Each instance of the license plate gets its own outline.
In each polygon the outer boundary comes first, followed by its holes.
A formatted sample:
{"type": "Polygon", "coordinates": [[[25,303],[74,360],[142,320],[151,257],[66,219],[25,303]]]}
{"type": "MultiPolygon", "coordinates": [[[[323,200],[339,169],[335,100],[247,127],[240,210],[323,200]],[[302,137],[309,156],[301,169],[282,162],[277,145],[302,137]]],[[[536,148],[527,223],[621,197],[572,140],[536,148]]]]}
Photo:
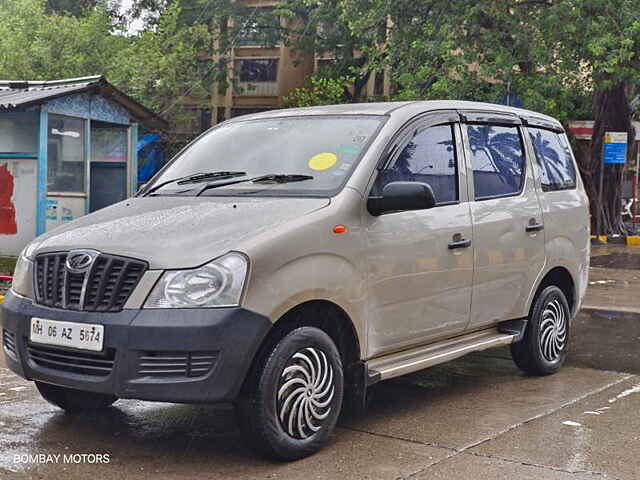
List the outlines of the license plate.
{"type": "Polygon", "coordinates": [[[104,326],[95,324],[84,324],[71,322],[57,321],[34,317],[31,320],[30,337],[30,341],[36,343],[94,351],[102,351],[103,347],[104,326]]]}

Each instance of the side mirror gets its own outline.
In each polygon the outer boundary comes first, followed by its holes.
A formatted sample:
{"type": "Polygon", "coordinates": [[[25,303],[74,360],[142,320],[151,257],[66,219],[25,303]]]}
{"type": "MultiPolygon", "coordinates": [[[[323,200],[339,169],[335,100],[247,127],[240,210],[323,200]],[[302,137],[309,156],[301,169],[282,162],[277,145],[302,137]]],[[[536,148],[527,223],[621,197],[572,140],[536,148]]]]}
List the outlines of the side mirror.
{"type": "Polygon", "coordinates": [[[367,208],[372,215],[377,216],[390,212],[399,211],[421,210],[433,208],[436,204],[435,196],[432,189],[427,183],[415,182],[396,181],[388,183],[383,189],[382,196],[370,196],[367,203],[367,208]]]}

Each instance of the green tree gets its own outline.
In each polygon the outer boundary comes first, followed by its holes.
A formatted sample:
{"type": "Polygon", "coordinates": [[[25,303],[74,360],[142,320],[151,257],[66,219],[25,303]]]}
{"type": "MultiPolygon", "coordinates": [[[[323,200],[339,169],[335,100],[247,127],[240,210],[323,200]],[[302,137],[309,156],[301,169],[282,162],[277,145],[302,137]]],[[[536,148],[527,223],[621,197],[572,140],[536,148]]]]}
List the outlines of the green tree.
{"type": "Polygon", "coordinates": [[[377,64],[369,57],[385,40],[386,19],[379,18],[376,24],[373,35],[364,35],[362,31],[355,31],[351,29],[341,0],[328,0],[320,2],[313,0],[281,0],[277,11],[288,19],[287,27],[283,32],[283,41],[287,42],[301,53],[327,59],[325,63],[314,76],[332,80],[331,85],[343,84],[342,102],[357,102],[362,99],[366,85],[377,64]],[[344,79],[351,79],[346,84],[344,79]],[[299,18],[302,22],[295,22],[299,18]]]}
{"type": "Polygon", "coordinates": [[[111,61],[115,52],[127,45],[128,41],[125,37],[112,34],[113,20],[106,6],[100,5],[86,12],[84,16],[78,17],[55,14],[46,14],[44,2],[40,0],[16,0],[0,3],[0,78],[40,80],[83,76],[108,72],[107,66],[111,61]]]}
{"type": "Polygon", "coordinates": [[[592,231],[596,232],[597,220],[602,219],[597,234],[625,234],[626,230],[621,217],[621,202],[624,165],[603,165],[603,138],[606,131],[628,132],[629,138],[629,160],[634,158],[634,130],[631,122],[635,112],[631,105],[637,95],[640,76],[640,10],[636,0],[610,0],[603,2],[596,0],[563,0],[553,4],[549,35],[562,47],[559,51],[566,68],[579,72],[587,81],[593,93],[593,117],[595,121],[591,155],[580,162],[581,171],[586,184],[592,207],[592,231]],[[602,173],[604,180],[602,202],[598,201],[599,178],[602,173]]]}
{"type": "Polygon", "coordinates": [[[348,77],[332,78],[310,77],[305,87],[296,89],[284,98],[284,104],[288,107],[306,107],[322,105],[340,104],[344,102],[344,92],[353,85],[353,79],[348,77]]]}
{"type": "Polygon", "coordinates": [[[208,106],[210,96],[211,72],[206,59],[203,66],[199,60],[202,56],[201,51],[209,49],[211,37],[205,25],[182,26],[179,21],[181,11],[179,2],[174,2],[160,15],[156,28],[145,30],[130,40],[126,47],[116,52],[108,69],[108,76],[113,83],[150,108],[160,113],[179,126],[194,116],[191,110],[208,106]]]}
{"type": "Polygon", "coordinates": [[[375,55],[370,55],[370,60],[391,66],[396,83],[396,99],[455,98],[495,102],[509,94],[517,96],[527,108],[547,113],[561,120],[595,118],[596,124],[591,158],[579,158],[579,164],[592,205],[592,219],[603,217],[601,233],[624,233],[625,229],[620,216],[622,166],[607,166],[604,170],[605,186],[602,204],[598,202],[597,188],[602,162],[602,140],[605,130],[627,131],[631,142],[631,121],[633,113],[629,100],[635,97],[640,70],[640,11],[635,0],[555,0],[533,1],[488,0],[481,2],[466,0],[451,2],[443,0],[342,0],[343,16],[351,19],[350,28],[357,36],[371,35],[382,19],[391,19],[391,25],[387,45],[375,55]]]}
{"type": "Polygon", "coordinates": [[[99,2],[95,7],[87,9],[79,16],[47,12],[45,0],[14,0],[10,2],[0,2],[0,78],[36,80],[45,80],[103,74],[116,86],[151,109],[161,113],[178,127],[194,115],[188,109],[208,105],[210,78],[209,64],[201,65],[201,52],[210,46],[210,36],[205,25],[183,26],[178,22],[181,14],[180,4],[176,1],[160,14],[155,25],[134,36],[125,35],[105,2],[99,2]]]}

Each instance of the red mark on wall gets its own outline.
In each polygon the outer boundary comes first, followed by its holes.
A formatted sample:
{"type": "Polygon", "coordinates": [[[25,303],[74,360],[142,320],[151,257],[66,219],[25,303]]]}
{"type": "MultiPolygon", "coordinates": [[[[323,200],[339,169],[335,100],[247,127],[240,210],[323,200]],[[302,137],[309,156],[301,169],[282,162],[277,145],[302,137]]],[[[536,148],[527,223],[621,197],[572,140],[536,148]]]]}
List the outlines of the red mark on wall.
{"type": "Polygon", "coordinates": [[[0,165],[0,234],[13,235],[17,233],[17,229],[15,209],[12,199],[14,188],[14,176],[9,172],[7,164],[3,165],[0,165]]]}

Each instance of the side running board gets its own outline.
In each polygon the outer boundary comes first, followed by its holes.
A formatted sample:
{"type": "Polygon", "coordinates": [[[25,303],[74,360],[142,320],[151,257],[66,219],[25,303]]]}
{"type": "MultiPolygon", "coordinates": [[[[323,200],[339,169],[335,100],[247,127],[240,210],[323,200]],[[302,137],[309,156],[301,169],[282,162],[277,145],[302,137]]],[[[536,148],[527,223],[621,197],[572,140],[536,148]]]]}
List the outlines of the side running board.
{"type": "Polygon", "coordinates": [[[477,332],[432,344],[397,353],[391,354],[368,361],[368,380],[370,385],[378,381],[392,378],[416,371],[452,360],[473,352],[513,343],[519,338],[517,333],[503,333],[497,328],[477,332]]]}

